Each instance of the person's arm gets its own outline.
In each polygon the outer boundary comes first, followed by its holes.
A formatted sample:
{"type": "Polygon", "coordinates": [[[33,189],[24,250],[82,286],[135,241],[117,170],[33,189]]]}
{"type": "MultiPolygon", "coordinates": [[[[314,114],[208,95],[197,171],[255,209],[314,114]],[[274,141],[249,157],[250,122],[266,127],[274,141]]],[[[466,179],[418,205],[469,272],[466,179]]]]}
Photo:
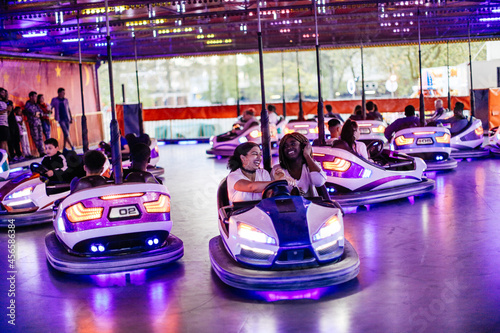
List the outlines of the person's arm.
{"type": "Polygon", "coordinates": [[[311,182],[314,186],[318,187],[323,185],[326,183],[327,177],[325,172],[321,167],[319,163],[319,162],[314,161],[314,163],[319,169],[319,171],[312,171],[309,167],[310,172],[310,176],[311,182]]]}
{"type": "Polygon", "coordinates": [[[125,144],[123,147],[123,149],[121,151],[122,154],[130,154],[130,148],[128,144],[125,144]]]}
{"type": "Polygon", "coordinates": [[[262,192],[265,188],[270,182],[271,181],[257,181],[253,182],[245,179],[239,179],[234,185],[234,189],[241,192],[247,192],[258,193],[262,192]]]}
{"type": "Polygon", "coordinates": [[[72,123],[73,121],[73,120],[71,112],[69,105],[69,101],[67,100],[66,99],[67,104],[67,108],[69,117],[69,122],[72,123]]]}

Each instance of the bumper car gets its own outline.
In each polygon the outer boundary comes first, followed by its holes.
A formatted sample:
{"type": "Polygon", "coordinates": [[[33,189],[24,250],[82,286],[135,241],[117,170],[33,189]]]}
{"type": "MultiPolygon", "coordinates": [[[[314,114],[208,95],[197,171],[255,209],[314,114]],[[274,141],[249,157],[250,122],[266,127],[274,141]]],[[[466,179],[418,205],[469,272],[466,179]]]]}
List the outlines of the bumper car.
{"type": "Polygon", "coordinates": [[[278,121],[276,125],[277,137],[278,142],[280,141],[285,134],[285,128],[288,122],[283,116],[281,116],[278,121]]]}
{"type": "Polygon", "coordinates": [[[213,270],[224,283],[240,289],[253,290],[300,290],[328,286],[342,283],[355,278],[359,271],[359,258],[354,248],[344,237],[343,213],[337,203],[319,198],[305,198],[298,196],[291,196],[286,187],[286,181],[277,181],[269,184],[265,190],[261,201],[239,202],[230,207],[227,195],[227,184],[225,179],[218,188],[219,224],[220,235],[211,239],[209,245],[210,258],[213,270]]]}
{"type": "MultiPolygon", "coordinates": [[[[149,139],[149,146],[151,150],[151,159],[148,166],[148,172],[152,173],[155,177],[161,177],[164,173],[164,168],[156,165],[160,159],[159,154],[159,150],[157,140],[153,138],[154,139],[149,139]]],[[[99,143],[99,149],[107,156],[111,159],[111,146],[103,141],[99,143]]],[[[130,167],[131,163],[127,156],[122,156],[123,160],[122,165],[124,169],[130,167]]],[[[141,141],[136,141],[139,142],[141,141]]]]}
{"type": "Polygon", "coordinates": [[[161,265],[177,260],[183,256],[183,244],[181,240],[170,233],[172,226],[170,215],[170,197],[166,187],[159,184],[135,182],[118,185],[97,183],[78,184],[76,190],[59,203],[55,209],[54,230],[46,235],[45,240],[47,260],[54,269],[67,273],[78,274],[100,274],[138,269],[161,265]]]}
{"type": "Polygon", "coordinates": [[[10,220],[14,220],[14,225],[19,226],[35,225],[37,224],[51,222],[53,215],[52,208],[55,201],[68,195],[70,190],[70,181],[72,177],[82,177],[85,173],[81,167],[75,167],[73,172],[68,177],[68,182],[48,182],[41,176],[46,170],[43,166],[37,163],[33,163],[30,167],[32,171],[20,175],[7,181],[0,189],[0,227],[7,227],[10,220]]]}
{"type": "MultiPolygon", "coordinates": [[[[209,155],[213,155],[218,158],[223,157],[228,157],[233,155],[235,149],[238,145],[249,141],[254,142],[260,145],[262,142],[262,134],[259,122],[253,122],[246,130],[233,133],[230,131],[220,135],[211,137],[209,143],[211,148],[205,152],[209,155]]],[[[278,154],[278,139],[276,127],[274,124],[269,126],[271,138],[271,150],[272,154],[278,154]]],[[[235,124],[232,128],[237,130],[241,128],[240,124],[235,124]]]]}
{"type": "Polygon", "coordinates": [[[482,123],[480,119],[476,119],[471,117],[466,127],[458,133],[451,133],[452,135],[450,143],[451,145],[451,156],[454,158],[477,158],[489,156],[490,150],[482,147],[484,140],[482,123]]]}
{"type": "Polygon", "coordinates": [[[496,130],[495,134],[490,138],[490,144],[488,147],[492,154],[497,157],[500,157],[500,128],[499,126],[496,130]]]}
{"type": "Polygon", "coordinates": [[[421,194],[431,191],[435,188],[435,182],[422,175],[427,165],[421,158],[415,157],[382,148],[384,146],[378,142],[374,142],[368,148],[369,153],[376,163],[367,160],[344,149],[327,146],[319,146],[313,147],[313,158],[320,163],[327,176],[326,186],[331,198],[343,206],[356,206],[377,203],[421,194]]]}
{"type": "Polygon", "coordinates": [[[449,170],[453,169],[457,167],[457,161],[450,156],[452,149],[450,145],[450,140],[451,136],[449,130],[444,127],[414,127],[403,129],[394,133],[391,143],[391,148],[401,153],[422,158],[427,165],[426,171],[449,170]]]}
{"type": "Polygon", "coordinates": [[[318,129],[318,124],[316,119],[299,120],[295,119],[289,121],[286,125],[284,129],[284,135],[295,132],[297,132],[303,135],[312,143],[316,138],[317,140],[319,130],[318,129]]]}
{"type": "Polygon", "coordinates": [[[384,135],[385,130],[387,126],[386,122],[375,120],[356,120],[357,125],[358,124],[360,136],[358,140],[364,142],[367,146],[373,142],[378,142],[384,144],[388,142],[384,135]]]}

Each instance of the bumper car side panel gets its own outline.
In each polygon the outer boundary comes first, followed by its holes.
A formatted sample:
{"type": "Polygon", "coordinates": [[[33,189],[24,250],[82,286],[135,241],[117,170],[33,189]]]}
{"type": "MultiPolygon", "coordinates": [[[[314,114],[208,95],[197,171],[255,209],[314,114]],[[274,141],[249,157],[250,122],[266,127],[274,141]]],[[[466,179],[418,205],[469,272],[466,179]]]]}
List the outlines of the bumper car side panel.
{"type": "Polygon", "coordinates": [[[237,263],[227,252],[220,235],[211,239],[209,245],[210,258],[212,267],[215,272],[223,282],[233,287],[248,290],[299,290],[329,286],[346,282],[356,277],[359,272],[360,263],[358,255],[350,243],[345,241],[344,255],[340,261],[312,268],[292,270],[262,270],[247,268],[237,263]]]}
{"type": "Polygon", "coordinates": [[[167,239],[168,245],[163,248],[158,249],[148,252],[144,252],[122,255],[103,257],[80,257],[69,254],[57,238],[53,231],[46,235],[45,239],[46,251],[46,257],[51,266],[57,270],[67,273],[76,274],[101,274],[132,270],[152,267],[169,263],[178,260],[183,256],[184,252],[183,242],[175,236],[170,234],[167,239]]]}
{"type": "Polygon", "coordinates": [[[451,157],[447,159],[442,161],[426,161],[427,167],[425,171],[438,171],[451,170],[457,168],[458,164],[457,160],[455,160],[455,159],[451,157]]]}
{"type": "Polygon", "coordinates": [[[423,178],[421,182],[404,185],[393,188],[379,190],[360,192],[356,192],[344,194],[330,194],[330,198],[338,202],[342,206],[355,206],[371,204],[418,195],[434,190],[435,186],[435,181],[431,179],[423,178]]]}
{"type": "Polygon", "coordinates": [[[47,209],[45,210],[39,211],[31,213],[11,214],[0,215],[0,228],[6,228],[9,224],[9,220],[14,220],[14,224],[17,226],[24,226],[35,225],[45,223],[52,222],[53,217],[53,213],[52,209],[47,209]]]}
{"type": "Polygon", "coordinates": [[[481,148],[477,148],[479,149],[468,149],[452,150],[451,155],[451,157],[455,158],[462,158],[460,159],[467,158],[478,158],[487,157],[491,154],[489,149],[481,148]]]}

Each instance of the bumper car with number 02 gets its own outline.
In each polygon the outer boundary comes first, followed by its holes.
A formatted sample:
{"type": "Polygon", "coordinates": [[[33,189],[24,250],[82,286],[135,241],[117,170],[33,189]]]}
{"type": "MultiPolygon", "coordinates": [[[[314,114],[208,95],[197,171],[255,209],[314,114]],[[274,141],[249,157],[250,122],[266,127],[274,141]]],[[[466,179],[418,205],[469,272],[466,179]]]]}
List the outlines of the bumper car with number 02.
{"type": "Polygon", "coordinates": [[[263,192],[263,200],[252,202],[239,202],[229,206],[226,179],[219,185],[218,196],[219,220],[220,235],[211,239],[209,245],[210,258],[213,270],[224,283],[237,288],[249,290],[302,290],[339,284],[355,278],[359,271],[359,258],[354,248],[344,237],[343,213],[339,205],[327,199],[291,196],[286,187],[286,181],[277,181],[269,184],[263,192]]]}
{"type": "Polygon", "coordinates": [[[47,261],[58,271],[75,274],[100,274],[146,268],[173,262],[183,256],[183,242],[171,233],[172,223],[170,216],[170,196],[166,186],[159,184],[134,182],[119,185],[111,184],[90,184],[88,188],[80,188],[68,196],[55,207],[54,230],[45,236],[47,261]]]}

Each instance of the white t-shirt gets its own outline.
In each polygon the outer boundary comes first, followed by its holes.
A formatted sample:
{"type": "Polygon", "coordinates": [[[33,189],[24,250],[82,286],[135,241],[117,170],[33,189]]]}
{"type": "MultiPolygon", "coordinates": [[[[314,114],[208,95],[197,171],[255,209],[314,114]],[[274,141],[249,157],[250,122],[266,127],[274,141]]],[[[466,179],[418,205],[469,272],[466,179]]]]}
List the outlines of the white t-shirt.
{"type": "MultiPolygon", "coordinates": [[[[241,168],[229,173],[227,177],[227,182],[228,196],[230,203],[241,201],[248,201],[261,200],[262,198],[262,193],[244,192],[235,190],[234,186],[238,181],[242,179],[250,181],[250,179],[243,174],[241,168]]],[[[272,181],[268,171],[264,169],[257,169],[256,172],[256,176],[255,181],[272,181]]]]}
{"type": "MultiPolygon", "coordinates": [[[[299,189],[305,193],[305,197],[310,197],[317,196],[318,194],[315,188],[324,185],[327,179],[326,174],[321,168],[320,164],[315,161],[321,171],[319,172],[313,171],[312,173],[309,169],[306,164],[302,164],[302,170],[301,175],[299,180],[296,180],[296,185],[299,189]]],[[[280,165],[278,164],[272,167],[271,174],[274,180],[276,169],[282,169],[280,165]]],[[[291,177],[287,169],[283,169],[285,175],[291,177]]],[[[287,187],[291,191],[293,187],[289,186],[287,187]]]]}
{"type": "Polygon", "coordinates": [[[5,102],[1,101],[0,102],[0,126],[7,126],[8,128],[8,114],[6,110],[7,109],[7,105],[5,102]]]}
{"type": "Polygon", "coordinates": [[[369,158],[366,145],[362,142],[360,141],[356,141],[356,150],[358,154],[368,160],[369,158]]]}

